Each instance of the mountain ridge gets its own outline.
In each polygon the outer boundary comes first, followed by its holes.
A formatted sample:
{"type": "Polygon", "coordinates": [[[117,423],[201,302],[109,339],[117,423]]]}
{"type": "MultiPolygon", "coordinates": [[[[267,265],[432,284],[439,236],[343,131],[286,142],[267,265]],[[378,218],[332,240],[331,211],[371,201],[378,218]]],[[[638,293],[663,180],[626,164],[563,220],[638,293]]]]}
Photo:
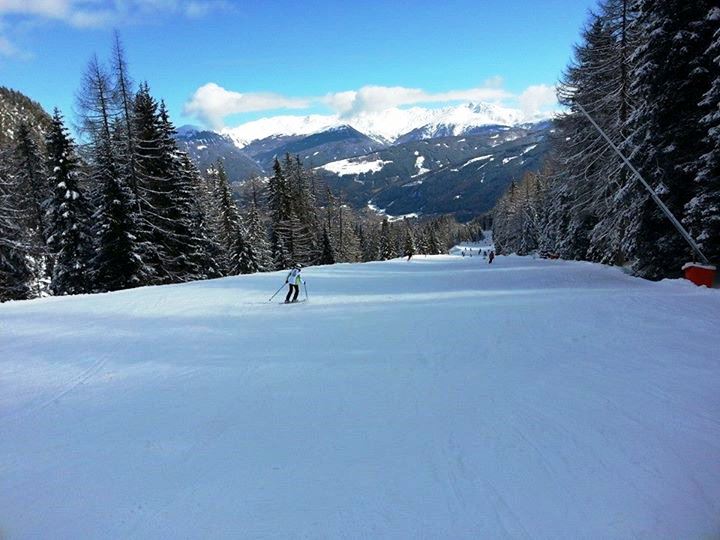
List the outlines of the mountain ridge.
{"type": "MultiPolygon", "coordinates": [[[[276,133],[250,142],[234,139],[226,133],[199,131],[187,126],[178,129],[183,148],[204,170],[221,158],[232,182],[241,182],[250,176],[271,176],[273,161],[288,154],[295,155],[334,191],[355,208],[369,208],[388,215],[436,215],[448,213],[464,222],[491,209],[512,180],[519,180],[526,172],[539,170],[549,147],[547,136],[552,131],[552,122],[522,123],[520,113],[506,117],[507,124],[497,124],[497,118],[486,113],[489,109],[474,104],[447,109],[434,117],[437,122],[427,123],[396,136],[395,142],[385,142],[347,123],[328,125],[313,119],[286,127],[288,133],[276,133]],[[292,133],[298,127],[314,133],[302,134],[292,133]],[[208,148],[213,140],[218,148],[208,148]],[[319,131],[313,131],[319,125],[325,126],[319,131]]],[[[428,118],[417,115],[409,125],[419,124],[428,118]]]]}
{"type": "Polygon", "coordinates": [[[472,129],[488,125],[502,125],[513,127],[528,121],[539,121],[547,118],[540,117],[529,120],[522,111],[491,103],[469,103],[434,109],[421,107],[401,108],[394,107],[374,112],[364,112],[353,115],[321,115],[317,114],[302,116],[284,115],[264,118],[244,123],[236,127],[223,129],[219,132],[231,138],[240,149],[255,141],[274,136],[301,135],[309,135],[322,132],[345,125],[349,126],[369,137],[386,144],[392,144],[408,133],[423,129],[423,138],[432,138],[436,136],[460,135],[472,129]]]}

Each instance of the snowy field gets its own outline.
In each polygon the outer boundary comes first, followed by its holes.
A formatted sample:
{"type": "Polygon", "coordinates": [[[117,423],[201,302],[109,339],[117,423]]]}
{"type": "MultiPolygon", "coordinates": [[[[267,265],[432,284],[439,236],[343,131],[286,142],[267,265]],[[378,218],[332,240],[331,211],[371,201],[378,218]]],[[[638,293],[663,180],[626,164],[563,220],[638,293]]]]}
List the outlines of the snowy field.
{"type": "Polygon", "coordinates": [[[412,260],[306,269],[310,303],[286,306],[266,302],[285,274],[267,274],[74,298],[54,298],[0,305],[0,538],[13,539],[346,538],[627,538],[708,539],[720,536],[720,291],[701,289],[683,281],[649,282],[594,264],[500,256],[491,266],[481,257],[439,256],[412,260]]]}

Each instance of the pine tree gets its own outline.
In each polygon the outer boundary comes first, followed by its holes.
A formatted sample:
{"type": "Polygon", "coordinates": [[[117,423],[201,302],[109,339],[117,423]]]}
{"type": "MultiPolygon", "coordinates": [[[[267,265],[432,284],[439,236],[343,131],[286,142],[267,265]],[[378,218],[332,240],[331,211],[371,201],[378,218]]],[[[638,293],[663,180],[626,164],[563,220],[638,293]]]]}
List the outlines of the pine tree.
{"type": "Polygon", "coordinates": [[[119,33],[115,30],[114,35],[111,64],[112,78],[110,99],[115,112],[120,117],[120,127],[118,131],[119,153],[119,169],[124,181],[132,191],[134,200],[138,202],[138,212],[142,213],[142,209],[139,205],[140,200],[136,144],[136,135],[133,123],[133,115],[134,101],[133,82],[130,76],[123,46],[120,39],[119,33]]]}
{"type": "MultiPolygon", "coordinates": [[[[126,161],[124,168],[127,172],[132,168],[134,176],[134,189],[137,194],[139,225],[138,237],[142,259],[147,270],[144,276],[146,285],[155,284],[170,283],[174,281],[167,245],[170,240],[169,228],[171,224],[165,214],[171,204],[169,180],[172,166],[171,157],[165,153],[162,144],[162,135],[157,103],[150,93],[147,83],[140,86],[132,105],[132,127],[128,130],[121,120],[116,128],[118,152],[128,152],[131,144],[133,152],[132,158],[126,161]]],[[[125,180],[131,179],[126,173],[125,180]]]]}
{"type": "Polygon", "coordinates": [[[246,221],[247,225],[247,241],[252,247],[257,259],[258,270],[262,272],[273,270],[272,255],[271,250],[266,238],[266,233],[265,228],[261,221],[258,200],[259,196],[257,186],[253,183],[250,208],[246,221]]]}
{"type": "Polygon", "coordinates": [[[416,240],[417,252],[420,254],[427,255],[429,254],[428,239],[428,234],[427,227],[419,227],[418,232],[416,236],[416,240]]]}
{"type": "Polygon", "coordinates": [[[613,263],[623,262],[628,252],[625,239],[638,195],[634,179],[629,176],[622,162],[580,111],[576,104],[582,105],[598,123],[622,147],[628,134],[629,113],[634,108],[630,89],[631,75],[636,59],[629,53],[636,48],[641,33],[636,24],[637,15],[636,0],[606,0],[600,7],[600,13],[592,15],[591,22],[583,32],[583,41],[575,50],[574,60],[565,73],[558,92],[559,100],[571,111],[560,118],[553,141],[553,154],[550,161],[556,163],[545,200],[549,210],[541,212],[549,220],[543,224],[543,250],[559,252],[564,258],[587,259],[613,263]]]}
{"type": "Polygon", "coordinates": [[[132,194],[128,187],[118,180],[110,144],[98,148],[94,159],[92,179],[102,187],[96,212],[93,216],[94,230],[98,241],[96,254],[92,261],[94,283],[96,291],[109,291],[130,288],[143,284],[143,262],[138,249],[137,236],[137,220],[133,211],[132,194]]]}
{"type": "Polygon", "coordinates": [[[34,296],[38,297],[47,293],[49,278],[52,272],[52,260],[48,252],[45,231],[45,213],[49,188],[45,166],[44,150],[36,140],[30,128],[26,123],[22,122],[19,126],[13,159],[15,183],[17,192],[14,198],[18,209],[24,218],[22,225],[27,230],[24,234],[27,243],[30,267],[33,275],[31,288],[34,296]]]}
{"type": "Polygon", "coordinates": [[[283,162],[283,173],[287,187],[289,216],[285,230],[285,243],[294,263],[312,264],[317,258],[318,252],[313,231],[317,230],[318,226],[314,198],[309,189],[309,184],[306,178],[306,173],[298,156],[293,157],[287,153],[283,162]]]}
{"type": "Polygon", "coordinates": [[[362,261],[367,262],[379,260],[380,256],[380,240],[379,238],[380,234],[379,227],[371,222],[370,226],[362,227],[364,242],[362,245],[362,261]]]}
{"type": "Polygon", "coordinates": [[[394,240],[387,217],[382,222],[380,235],[379,254],[380,260],[388,260],[393,259],[396,255],[396,249],[394,240]]]}
{"type": "Polygon", "coordinates": [[[433,255],[440,255],[444,252],[438,240],[437,234],[435,230],[435,226],[431,223],[427,228],[428,234],[427,236],[428,254],[433,255]]]}
{"type": "Polygon", "coordinates": [[[192,236],[191,245],[188,250],[188,261],[198,273],[196,279],[205,279],[221,277],[222,273],[220,265],[218,261],[220,257],[220,247],[214,240],[214,233],[211,215],[208,211],[206,205],[210,204],[206,184],[201,177],[200,173],[187,155],[183,153],[180,157],[180,167],[181,185],[189,194],[189,211],[188,220],[192,236]]]}
{"type": "Polygon", "coordinates": [[[14,158],[14,166],[16,173],[16,179],[26,215],[27,225],[37,239],[38,254],[43,253],[46,242],[45,233],[45,205],[49,190],[43,152],[27,124],[23,122],[19,126],[14,158]]]}
{"type": "Polygon", "coordinates": [[[164,166],[165,184],[163,205],[161,214],[164,221],[163,228],[168,232],[162,241],[167,264],[166,271],[174,282],[197,279],[205,274],[204,250],[207,246],[201,235],[203,231],[196,228],[198,217],[194,214],[200,210],[196,204],[195,183],[196,179],[191,174],[194,170],[188,169],[186,155],[179,152],[175,140],[175,129],[169,118],[165,104],[161,101],[158,112],[160,161],[164,166]]]}
{"type": "Polygon", "coordinates": [[[117,290],[142,285],[144,276],[144,267],[138,243],[139,224],[132,192],[122,180],[114,150],[114,141],[112,133],[113,120],[110,109],[110,90],[109,77],[94,57],[89,64],[83,80],[83,87],[78,97],[82,131],[90,140],[90,178],[96,189],[96,210],[93,216],[93,234],[96,239],[96,253],[92,260],[92,276],[94,283],[94,290],[101,291],[117,290]]]}
{"type": "Polygon", "coordinates": [[[720,8],[714,6],[707,14],[706,23],[714,23],[718,28],[713,35],[712,42],[699,61],[714,77],[700,104],[701,126],[706,133],[704,141],[705,152],[700,158],[698,171],[695,178],[697,194],[685,206],[685,223],[703,251],[710,261],[720,261],[720,28],[717,23],[720,19],[720,8]]]}
{"type": "Polygon", "coordinates": [[[336,261],[334,252],[327,229],[328,228],[323,228],[322,251],[320,258],[318,262],[321,265],[328,265],[335,264],[336,261]]]}
{"type": "Polygon", "coordinates": [[[260,271],[260,269],[255,252],[250,244],[246,239],[247,235],[244,226],[240,222],[235,241],[231,250],[230,260],[231,268],[231,274],[248,274],[260,271]]]}
{"type": "Polygon", "coordinates": [[[290,187],[279,161],[275,159],[273,167],[273,175],[268,182],[268,203],[270,212],[272,233],[271,238],[273,257],[276,270],[287,268],[293,264],[294,249],[292,236],[293,230],[291,223],[292,217],[292,202],[290,192],[290,187]],[[281,263],[285,266],[276,266],[281,263]]]}
{"type": "Polygon", "coordinates": [[[286,269],[291,267],[293,263],[289,253],[285,246],[283,238],[274,231],[273,230],[271,237],[271,241],[274,269],[279,270],[286,269]]]}
{"type": "Polygon", "coordinates": [[[342,201],[340,197],[337,212],[336,234],[338,239],[337,246],[338,259],[344,262],[356,262],[361,259],[361,254],[359,240],[355,231],[354,222],[354,218],[351,210],[342,201]]]}
{"type": "MultiPolygon", "coordinates": [[[[680,216],[696,194],[699,160],[708,150],[702,107],[698,107],[712,83],[712,76],[706,65],[706,53],[718,24],[706,17],[716,5],[712,0],[685,2],[681,0],[642,0],[638,22],[646,38],[636,53],[633,93],[639,104],[631,119],[636,129],[633,139],[637,145],[636,162],[646,179],[676,216],[680,216]]],[[[634,241],[635,272],[642,276],[653,278],[679,274],[681,264],[693,255],[680,235],[649,197],[645,198],[630,227],[637,231],[634,241]]]]}
{"type": "Polygon", "coordinates": [[[405,226],[405,231],[403,247],[403,255],[409,259],[415,254],[417,250],[415,242],[414,235],[409,221],[406,217],[404,220],[405,226]]]}
{"type": "Polygon", "coordinates": [[[207,245],[214,267],[221,277],[224,273],[226,268],[224,251],[222,246],[220,235],[220,218],[217,199],[218,172],[216,166],[211,166],[206,170],[206,174],[198,179],[197,201],[201,209],[203,218],[204,228],[208,243],[207,245]]]}
{"type": "Polygon", "coordinates": [[[218,207],[218,228],[220,245],[223,251],[225,275],[247,274],[259,271],[258,257],[247,240],[247,233],[241,220],[237,206],[233,198],[228,178],[222,163],[218,162],[217,166],[216,195],[218,207]]]}
{"type": "Polygon", "coordinates": [[[241,230],[240,219],[237,207],[232,195],[229,181],[222,162],[219,161],[216,166],[217,174],[216,196],[218,211],[218,221],[217,225],[219,242],[223,252],[224,263],[223,263],[225,275],[232,275],[237,270],[238,264],[238,258],[237,249],[243,246],[238,244],[238,239],[241,235],[241,230]]]}
{"type": "Polygon", "coordinates": [[[59,110],[55,109],[46,143],[48,154],[47,170],[51,171],[48,184],[55,186],[47,205],[46,234],[49,247],[55,258],[50,287],[54,295],[77,294],[91,292],[91,282],[88,277],[93,251],[93,244],[89,222],[92,211],[90,204],[80,184],[79,158],[77,156],[74,143],[65,126],[59,110]]]}
{"type": "Polygon", "coordinates": [[[17,207],[15,197],[18,191],[17,186],[10,172],[8,165],[10,161],[9,157],[0,148],[0,302],[26,299],[31,296],[30,283],[33,277],[27,256],[29,249],[25,232],[27,230],[23,222],[22,213],[17,207]]]}

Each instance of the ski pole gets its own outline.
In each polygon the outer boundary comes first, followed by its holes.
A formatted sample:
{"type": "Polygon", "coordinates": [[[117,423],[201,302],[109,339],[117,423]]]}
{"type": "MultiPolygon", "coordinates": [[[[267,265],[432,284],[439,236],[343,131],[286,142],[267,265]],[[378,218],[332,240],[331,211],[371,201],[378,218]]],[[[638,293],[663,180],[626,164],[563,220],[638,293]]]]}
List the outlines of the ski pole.
{"type": "Polygon", "coordinates": [[[272,301],[275,296],[283,289],[285,284],[283,284],[270,298],[268,301],[268,302],[272,301]]]}
{"type": "Polygon", "coordinates": [[[308,297],[307,289],[307,285],[305,281],[303,281],[304,289],[306,297],[306,302],[309,298],[308,297]]]}

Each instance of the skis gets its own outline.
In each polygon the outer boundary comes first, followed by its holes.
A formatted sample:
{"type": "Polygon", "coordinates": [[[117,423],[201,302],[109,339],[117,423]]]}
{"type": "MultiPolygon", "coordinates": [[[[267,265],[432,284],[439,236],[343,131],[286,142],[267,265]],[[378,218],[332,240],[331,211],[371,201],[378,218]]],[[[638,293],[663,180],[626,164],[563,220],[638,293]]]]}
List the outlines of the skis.
{"type": "Polygon", "coordinates": [[[299,299],[293,302],[283,302],[285,301],[278,303],[281,305],[289,305],[303,303],[307,301],[307,299],[299,299]]]}

